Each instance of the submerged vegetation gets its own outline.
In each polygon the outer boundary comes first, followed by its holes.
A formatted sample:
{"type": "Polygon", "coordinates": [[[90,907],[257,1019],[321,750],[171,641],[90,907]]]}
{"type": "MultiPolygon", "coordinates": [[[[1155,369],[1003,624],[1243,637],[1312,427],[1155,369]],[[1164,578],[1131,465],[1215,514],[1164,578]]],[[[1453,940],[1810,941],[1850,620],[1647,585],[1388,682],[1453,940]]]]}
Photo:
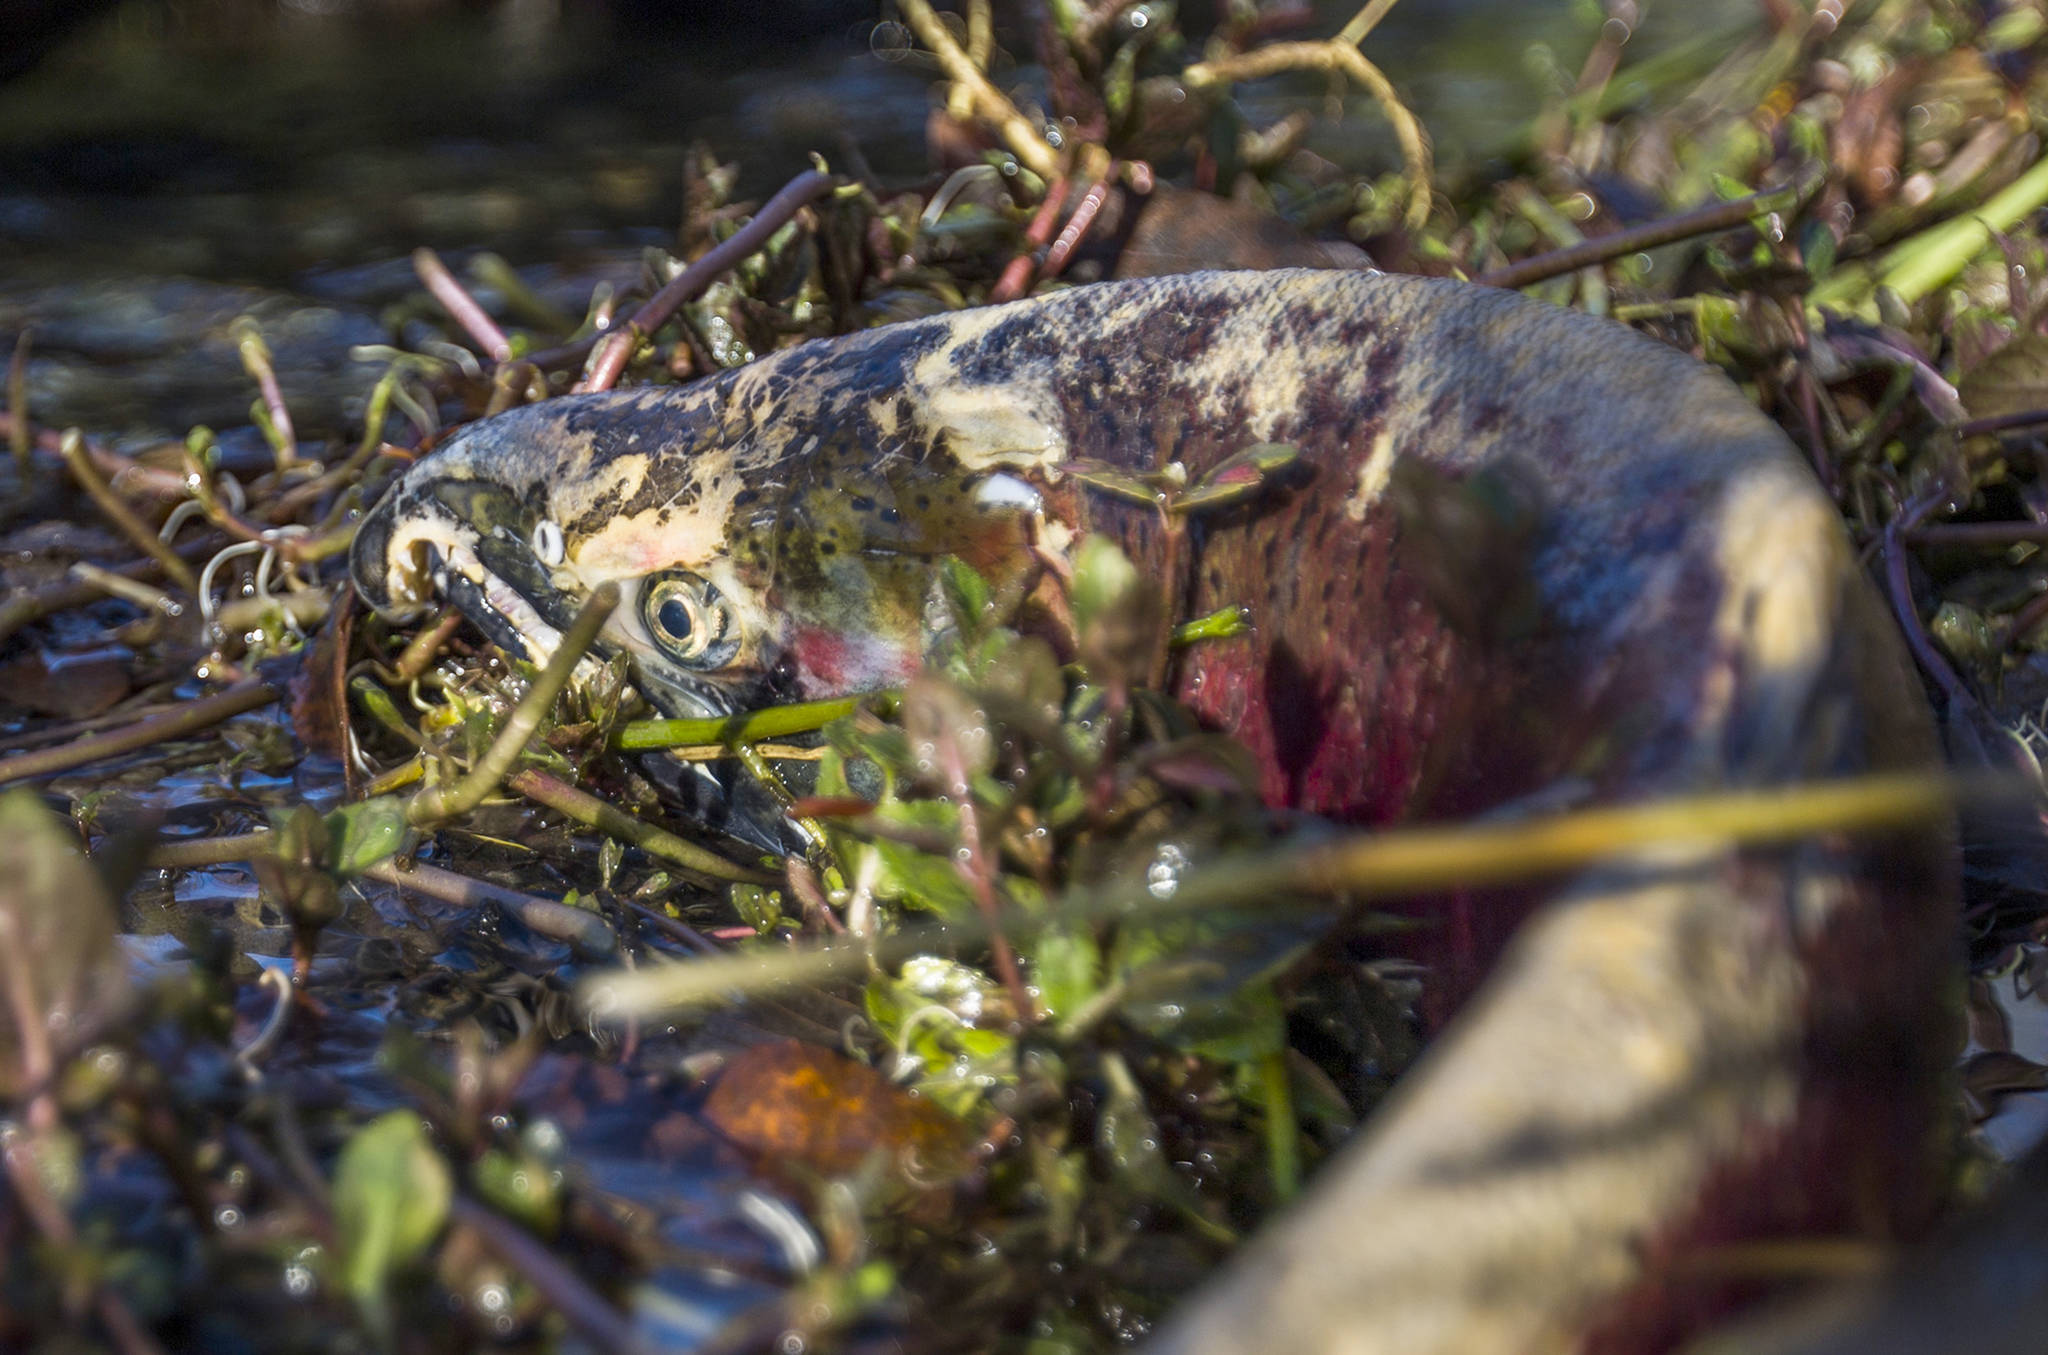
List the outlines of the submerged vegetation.
{"type": "MultiPolygon", "coordinates": [[[[120,1351],[507,1348],[906,1349],[1096,1350],[1133,1339],[1305,1178],[1418,1052],[1425,973],[1393,955],[1379,897],[1556,870],[1673,830],[1752,838],[1913,819],[1946,802],[1925,780],[1360,840],[1259,804],[1248,756],[1164,696],[1175,653],[1258,618],[1183,618],[1103,540],[1048,554],[1066,608],[1053,639],[1014,628],[1017,601],[964,565],[943,570],[944,643],[903,691],[712,721],[654,721],[616,666],[570,681],[610,601],[589,608],[545,672],[509,660],[448,614],[400,631],[356,605],[338,567],[357,514],[450,424],[577,388],[686,380],[800,341],[1146,267],[1144,260],[1343,261],[1514,286],[1636,326],[1727,369],[1805,448],[1885,587],[1967,764],[2011,765],[2047,751],[2048,294],[2043,291],[2048,9],[1903,0],[1771,4],[1735,52],[1682,43],[1635,60],[1633,0],[1588,7],[1584,52],[1534,69],[1546,105],[1497,160],[1440,166],[1393,70],[1370,60],[1381,0],[1326,38],[1292,5],[1236,3],[1190,34],[1169,4],[1059,0],[1020,18],[901,0],[877,47],[926,54],[939,81],[929,181],[899,187],[823,162],[756,208],[735,200],[737,168],[693,153],[675,248],[649,252],[638,289],[599,288],[579,321],[502,260],[475,255],[463,280],[429,249],[388,340],[345,353],[365,382],[355,423],[295,411],[275,315],[238,322],[218,356],[246,374],[250,427],[139,448],[40,423],[25,327],[7,377],[6,522],[10,591],[0,610],[8,702],[0,832],[0,1346],[65,1350],[82,1320],[120,1351]],[[659,763],[735,763],[777,795],[808,847],[785,861],[697,832],[664,807],[659,763]]],[[[1181,521],[1250,493],[1289,453],[1264,447],[1202,483],[1090,482],[1181,521]]],[[[1984,957],[2042,924],[2023,871],[1999,866],[1975,921],[1984,957]]]]}

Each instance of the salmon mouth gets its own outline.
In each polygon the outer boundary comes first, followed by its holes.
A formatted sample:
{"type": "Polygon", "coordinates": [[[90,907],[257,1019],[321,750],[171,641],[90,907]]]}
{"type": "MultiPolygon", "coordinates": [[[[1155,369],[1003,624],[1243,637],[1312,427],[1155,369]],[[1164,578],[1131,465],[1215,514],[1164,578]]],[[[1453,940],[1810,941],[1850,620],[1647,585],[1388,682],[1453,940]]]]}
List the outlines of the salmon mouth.
{"type": "MultiPolygon", "coordinates": [[[[533,535],[505,489],[467,476],[399,485],[361,521],[351,552],[351,572],[358,594],[379,614],[394,620],[415,620],[438,595],[507,655],[543,667],[560,647],[562,636],[586,602],[588,593],[561,587],[529,543],[533,535]]],[[[635,687],[657,710],[672,718],[720,718],[743,708],[745,693],[699,673],[690,672],[611,635],[601,634],[592,648],[601,659],[627,654],[635,687]]],[[[620,610],[631,612],[640,580],[620,579],[620,610]]]]}

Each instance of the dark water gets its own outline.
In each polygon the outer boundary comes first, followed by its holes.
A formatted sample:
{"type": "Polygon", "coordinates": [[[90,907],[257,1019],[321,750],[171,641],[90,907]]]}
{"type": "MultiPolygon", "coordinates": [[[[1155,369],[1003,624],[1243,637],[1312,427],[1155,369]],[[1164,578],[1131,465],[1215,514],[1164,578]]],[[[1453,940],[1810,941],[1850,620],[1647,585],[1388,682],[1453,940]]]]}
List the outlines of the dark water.
{"type": "MultiPolygon", "coordinates": [[[[588,251],[663,241],[674,225],[685,149],[699,139],[741,165],[747,188],[767,187],[802,169],[815,151],[838,167],[901,183],[925,174],[924,124],[935,72],[878,5],[819,0],[807,4],[672,6],[513,0],[483,7],[367,0],[221,0],[212,6],[116,5],[0,90],[0,259],[16,274],[65,265],[125,274],[170,272],[360,296],[377,292],[375,265],[422,245],[493,248],[521,263],[569,261],[588,251]]],[[[1428,122],[1446,169],[1506,151],[1546,96],[1568,88],[1607,14],[1585,0],[1413,0],[1397,6],[1366,46],[1428,122]]],[[[1633,50],[1722,52],[1752,14],[1743,0],[1643,7],[1633,50]]],[[[1318,131],[1314,146],[1344,164],[1393,166],[1396,157],[1377,117],[1363,112],[1318,131]]],[[[1249,97],[1250,110],[1280,115],[1321,82],[1249,97]]],[[[1011,65],[997,79],[1029,95],[1039,84],[1032,67],[1011,65]]],[[[1313,32],[1332,30],[1351,7],[1325,3],[1313,32]]],[[[1010,51],[1031,51],[1027,30],[1002,29],[1010,51]]]]}

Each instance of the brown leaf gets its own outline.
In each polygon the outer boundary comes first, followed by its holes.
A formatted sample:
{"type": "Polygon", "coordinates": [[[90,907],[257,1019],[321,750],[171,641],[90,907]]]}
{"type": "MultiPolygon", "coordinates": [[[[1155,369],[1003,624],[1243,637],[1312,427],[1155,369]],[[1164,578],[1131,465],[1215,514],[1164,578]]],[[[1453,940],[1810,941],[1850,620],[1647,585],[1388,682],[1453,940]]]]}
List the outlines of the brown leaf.
{"type": "Polygon", "coordinates": [[[347,756],[347,720],[346,673],[354,613],[354,594],[351,588],[346,598],[330,609],[326,622],[317,633],[290,684],[290,714],[295,733],[309,749],[340,760],[346,768],[351,761],[347,756]]]}
{"type": "Polygon", "coordinates": [[[2048,1068],[2009,1051],[1989,1051],[1973,1056],[1962,1066],[1961,1077],[1965,1093],[1981,1108],[1981,1119],[1994,1114],[2004,1097],[2016,1093],[2048,1090],[2048,1068]]]}
{"type": "Polygon", "coordinates": [[[100,714],[117,704],[131,693],[129,670],[133,657],[126,649],[111,648],[58,656],[35,650],[0,665],[0,691],[5,691],[7,702],[36,712],[74,720],[100,714]]]}
{"type": "Polygon", "coordinates": [[[926,1185],[955,1176],[966,1167],[964,1127],[946,1113],[867,1066],[817,1046],[794,1040],[749,1048],[726,1064],[702,1111],[705,1120],[751,1154],[798,1164],[828,1176],[854,1172],[873,1151],[885,1151],[908,1181],[926,1185]]]}
{"type": "Polygon", "coordinates": [[[1972,420],[2048,409],[2048,336],[2027,333],[2004,345],[1965,374],[1957,388],[1963,404],[1972,420]]]}
{"type": "Polygon", "coordinates": [[[1969,1037],[1986,1051],[2009,1051],[2012,1037],[2009,1018],[1997,999],[1991,983],[1983,978],[1973,978],[1968,985],[1966,1003],[1969,1037]]]}

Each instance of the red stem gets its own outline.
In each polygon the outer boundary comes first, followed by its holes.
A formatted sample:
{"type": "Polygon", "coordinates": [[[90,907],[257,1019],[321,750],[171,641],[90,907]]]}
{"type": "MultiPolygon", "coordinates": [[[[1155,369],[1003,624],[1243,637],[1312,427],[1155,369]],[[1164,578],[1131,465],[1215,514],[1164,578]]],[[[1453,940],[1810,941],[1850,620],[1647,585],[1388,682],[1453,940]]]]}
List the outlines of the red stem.
{"type": "Polygon", "coordinates": [[[698,258],[643,305],[622,328],[616,327],[601,339],[603,345],[586,378],[575,387],[579,391],[603,391],[613,388],[637,345],[669,319],[684,304],[700,293],[713,279],[757,251],[803,207],[832,188],[832,177],[814,169],[794,178],[733,235],[698,258]]]}
{"type": "Polygon", "coordinates": [[[511,348],[507,337],[492,318],[454,276],[432,249],[421,246],[413,252],[412,260],[416,273],[428,290],[450,315],[483,349],[494,362],[505,363],[512,358],[511,348]]]}
{"type": "Polygon", "coordinates": [[[1024,234],[1020,251],[1010,262],[988,296],[989,303],[1001,303],[1019,299],[1030,285],[1037,266],[1039,252],[1047,247],[1069,190],[1070,180],[1062,175],[1049,185],[1043,200],[1024,234]]]}
{"type": "Polygon", "coordinates": [[[1048,251],[1041,273],[1043,279],[1056,278],[1091,227],[1112,188],[1117,171],[1116,163],[1112,161],[1101,179],[1088,189],[1057,239],[1048,251]]]}

